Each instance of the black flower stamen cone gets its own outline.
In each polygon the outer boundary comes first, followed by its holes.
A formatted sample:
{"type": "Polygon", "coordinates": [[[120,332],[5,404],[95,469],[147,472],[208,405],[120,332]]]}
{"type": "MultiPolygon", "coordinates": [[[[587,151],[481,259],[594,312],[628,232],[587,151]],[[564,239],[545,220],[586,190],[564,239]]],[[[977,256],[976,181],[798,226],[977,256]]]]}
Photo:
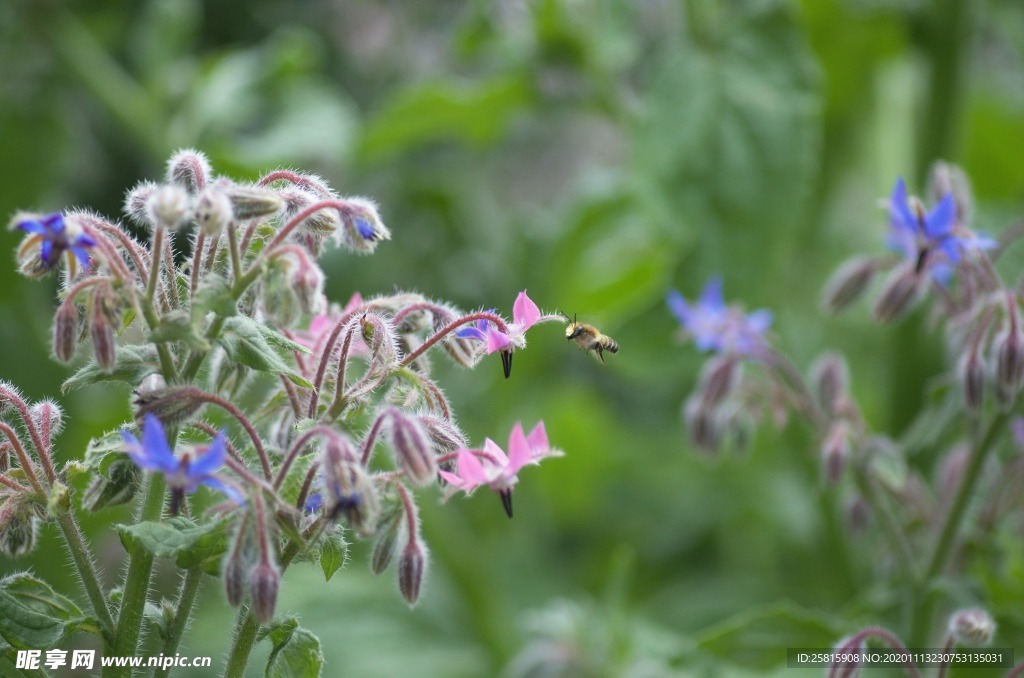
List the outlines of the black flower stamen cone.
{"type": "Polygon", "coordinates": [[[512,490],[510,489],[505,489],[498,493],[501,499],[503,507],[507,515],[510,519],[513,517],[512,490]]]}
{"type": "Polygon", "coordinates": [[[501,356],[503,369],[505,378],[508,379],[510,377],[512,366],[512,358],[513,356],[512,351],[504,350],[506,351],[501,351],[501,356]]]}

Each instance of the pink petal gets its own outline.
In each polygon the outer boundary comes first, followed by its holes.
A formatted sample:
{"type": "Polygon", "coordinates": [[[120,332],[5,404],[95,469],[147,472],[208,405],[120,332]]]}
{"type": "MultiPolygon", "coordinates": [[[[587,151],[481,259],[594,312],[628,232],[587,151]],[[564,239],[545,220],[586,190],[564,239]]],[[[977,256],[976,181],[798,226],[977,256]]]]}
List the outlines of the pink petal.
{"type": "Polygon", "coordinates": [[[531,461],[530,448],[520,422],[517,422],[514,427],[510,435],[509,444],[509,462],[506,468],[505,473],[509,475],[515,475],[520,469],[531,461]]]}
{"type": "Polygon", "coordinates": [[[462,489],[465,481],[458,476],[452,473],[442,470],[437,471],[441,477],[447,482],[453,486],[462,489]]]}
{"type": "Polygon", "coordinates": [[[537,322],[541,316],[540,310],[532,300],[527,295],[524,289],[517,297],[513,309],[513,322],[519,326],[524,331],[537,322]]]}
{"type": "Polygon", "coordinates": [[[550,446],[543,421],[539,421],[527,438],[527,442],[532,456],[538,456],[548,451],[550,446]]]}
{"type": "Polygon", "coordinates": [[[483,452],[492,460],[495,467],[503,468],[509,465],[509,459],[501,448],[495,442],[488,438],[485,441],[483,452]]]}
{"type": "Polygon", "coordinates": [[[483,466],[474,454],[468,450],[460,450],[457,458],[458,472],[461,477],[461,483],[460,487],[465,490],[469,490],[487,482],[487,475],[483,466]]]}
{"type": "Polygon", "coordinates": [[[487,333],[487,353],[489,354],[506,349],[511,346],[511,341],[508,336],[497,330],[488,328],[487,333]]]}

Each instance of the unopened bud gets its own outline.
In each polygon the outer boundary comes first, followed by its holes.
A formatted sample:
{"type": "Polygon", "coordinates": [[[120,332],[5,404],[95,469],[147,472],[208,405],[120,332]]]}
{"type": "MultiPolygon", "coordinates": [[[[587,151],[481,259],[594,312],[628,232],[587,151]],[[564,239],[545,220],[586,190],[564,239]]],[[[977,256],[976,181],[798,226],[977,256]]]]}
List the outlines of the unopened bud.
{"type": "Polygon", "coordinates": [[[372,357],[385,369],[389,369],[398,362],[398,338],[393,326],[389,321],[379,314],[367,312],[362,315],[359,321],[363,340],[369,349],[372,357]]]}
{"type": "Polygon", "coordinates": [[[403,514],[400,507],[396,505],[379,522],[373,542],[371,554],[371,572],[376,575],[381,574],[389,565],[395,553],[397,539],[403,524],[403,514]]]}
{"type": "Polygon", "coordinates": [[[290,281],[301,310],[306,314],[315,315],[324,311],[326,306],[326,300],[323,292],[325,279],[322,270],[314,262],[303,262],[292,274],[290,281]]]}
{"type": "Polygon", "coordinates": [[[146,211],[149,221],[156,226],[174,230],[187,224],[191,205],[190,197],[183,187],[173,184],[167,184],[158,187],[149,194],[146,203],[146,211]]]}
{"type": "Polygon", "coordinates": [[[76,351],[80,329],[80,314],[78,306],[70,299],[66,299],[58,308],[54,317],[53,334],[53,354],[60,362],[69,363],[74,357],[76,351]]]}
{"type": "Polygon", "coordinates": [[[852,532],[857,533],[861,533],[866,529],[870,522],[871,518],[871,508],[869,503],[863,496],[858,494],[849,499],[846,503],[845,508],[846,520],[852,532]]]}
{"type": "Polygon", "coordinates": [[[251,609],[255,619],[261,624],[268,624],[273,618],[279,589],[280,577],[278,570],[271,562],[264,560],[255,567],[250,574],[250,589],[252,602],[251,609]]]}
{"type": "Polygon", "coordinates": [[[231,201],[225,192],[216,187],[212,187],[202,191],[195,202],[193,218],[204,235],[208,237],[217,237],[233,219],[233,213],[231,201]]]}
{"type": "Polygon", "coordinates": [[[1009,328],[1000,334],[995,343],[997,351],[996,376],[996,384],[999,390],[1011,398],[1020,390],[1022,378],[1024,378],[1024,339],[1015,321],[1009,328]]]}
{"type": "Polygon", "coordinates": [[[437,471],[436,458],[428,435],[416,417],[406,415],[403,411],[397,408],[389,408],[388,413],[392,446],[397,466],[414,485],[423,486],[434,481],[437,471]]]}
{"type": "Polygon", "coordinates": [[[722,354],[712,358],[705,364],[701,377],[698,391],[704,408],[710,410],[714,408],[731,394],[739,380],[738,358],[731,354],[722,354]]]}
{"type": "Polygon", "coordinates": [[[380,510],[378,492],[372,480],[356,459],[353,449],[347,439],[340,435],[327,441],[321,461],[324,477],[324,493],[325,513],[332,519],[343,518],[348,525],[362,537],[368,537],[374,533],[380,510]]]}
{"type": "MultiPolygon", "coordinates": [[[[456,332],[448,332],[441,341],[441,346],[453,361],[462,366],[471,368],[478,363],[483,354],[479,343],[469,339],[459,337],[456,332]]],[[[440,307],[433,312],[433,329],[436,334],[453,323],[465,314],[447,307],[440,307]]]]}
{"type": "MultiPolygon", "coordinates": [[[[319,209],[307,217],[299,224],[299,228],[303,231],[317,237],[329,236],[337,233],[341,227],[341,222],[337,210],[331,209],[319,209]]],[[[308,207],[324,199],[313,192],[292,187],[278,192],[284,203],[284,212],[282,217],[286,224],[308,207]]]]}
{"type": "Polygon", "coordinates": [[[136,421],[141,423],[144,419],[146,414],[153,414],[166,426],[173,426],[189,419],[206,403],[197,397],[197,392],[194,387],[182,385],[176,385],[164,388],[137,392],[134,400],[136,421]]]}
{"type": "Polygon", "coordinates": [[[699,398],[691,397],[686,402],[683,413],[684,421],[691,440],[698,448],[705,452],[714,453],[718,451],[721,438],[720,427],[716,419],[714,411],[706,409],[699,398]]]}
{"type": "Polygon", "coordinates": [[[811,369],[811,381],[820,406],[824,412],[834,417],[843,414],[849,403],[848,394],[849,382],[847,365],[843,356],[835,353],[826,353],[817,359],[811,369]]]}
{"type": "Polygon", "coordinates": [[[93,303],[89,318],[90,332],[94,355],[98,365],[104,369],[109,370],[115,365],[117,351],[114,326],[107,308],[108,296],[101,285],[93,296],[93,303]]]}
{"type": "Polygon", "coordinates": [[[276,192],[254,186],[232,185],[226,191],[231,202],[235,219],[244,220],[270,216],[276,214],[284,208],[284,202],[276,192]]]}
{"type": "Polygon", "coordinates": [[[83,506],[91,513],[102,509],[127,503],[133,499],[141,483],[142,472],[138,466],[126,457],[110,463],[105,470],[101,469],[94,476],[82,499],[83,506]]]}
{"type": "Polygon", "coordinates": [[[969,227],[973,216],[973,195],[969,180],[963,170],[957,165],[943,161],[936,161],[931,168],[929,177],[928,188],[929,197],[933,203],[938,203],[946,194],[952,194],[957,208],[957,221],[961,226],[969,227]]]}
{"type": "Polygon", "coordinates": [[[38,518],[29,506],[15,498],[8,498],[0,507],[0,554],[12,558],[27,554],[33,550],[35,545],[39,522],[38,518]]]}
{"type": "Polygon", "coordinates": [[[872,309],[875,319],[880,322],[889,322],[899,317],[911,309],[919,299],[925,286],[921,283],[923,279],[911,262],[901,266],[894,270],[887,279],[872,309]]]}
{"type": "Polygon", "coordinates": [[[428,564],[428,559],[425,547],[417,537],[409,541],[404,548],[398,563],[398,583],[401,594],[410,606],[414,606],[420,595],[423,581],[428,564]]]}
{"type": "Polygon", "coordinates": [[[341,232],[344,243],[354,252],[367,254],[372,253],[380,241],[390,239],[390,231],[384,226],[375,203],[369,199],[358,197],[346,198],[347,205],[346,209],[341,210],[342,227],[341,232]]]}
{"type": "Polygon", "coordinates": [[[833,486],[838,483],[850,457],[850,447],[848,425],[843,421],[837,421],[831,426],[827,435],[821,446],[821,457],[823,476],[828,484],[833,486]]]}
{"type": "Polygon", "coordinates": [[[194,195],[206,187],[212,173],[210,163],[204,154],[193,149],[183,149],[176,152],[168,161],[167,174],[167,181],[176,184],[184,189],[190,194],[194,195]]]}
{"type": "Polygon", "coordinates": [[[984,397],[985,367],[976,350],[969,350],[961,358],[958,371],[966,406],[972,410],[977,410],[981,407],[984,397]]]}
{"type": "Polygon", "coordinates": [[[123,209],[124,213],[132,220],[141,225],[151,226],[150,216],[148,206],[150,198],[158,188],[158,185],[150,181],[145,181],[138,184],[128,192],[125,198],[123,209]]]}
{"type": "Polygon", "coordinates": [[[60,407],[55,403],[49,400],[44,400],[32,406],[29,411],[33,421],[39,428],[47,427],[51,438],[55,437],[61,431],[63,423],[63,413],[60,407]]]}
{"type": "Polygon", "coordinates": [[[821,300],[822,307],[829,312],[839,312],[857,300],[873,279],[878,269],[877,260],[871,257],[858,257],[846,261],[839,267],[826,284],[821,300]]]}
{"type": "Polygon", "coordinates": [[[972,608],[956,611],[951,617],[949,623],[949,634],[957,645],[976,646],[982,646],[990,644],[996,632],[996,623],[988,612],[980,608],[972,608]]]}

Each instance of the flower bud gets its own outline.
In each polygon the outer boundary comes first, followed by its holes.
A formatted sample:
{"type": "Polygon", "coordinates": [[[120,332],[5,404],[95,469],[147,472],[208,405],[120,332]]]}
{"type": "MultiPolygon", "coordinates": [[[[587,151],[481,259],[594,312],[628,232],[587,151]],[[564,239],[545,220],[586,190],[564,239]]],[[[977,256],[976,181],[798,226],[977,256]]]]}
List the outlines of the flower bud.
{"type": "Polygon", "coordinates": [[[723,354],[714,357],[707,361],[702,372],[698,392],[703,407],[710,411],[723,401],[731,394],[739,380],[738,358],[731,354],[723,354]]]}
{"type": "Polygon", "coordinates": [[[397,408],[389,408],[388,413],[392,446],[397,466],[406,476],[413,485],[424,486],[434,481],[437,473],[437,461],[429,437],[416,417],[409,416],[397,408]]]}
{"type": "Polygon", "coordinates": [[[341,235],[344,242],[353,252],[367,254],[373,252],[379,241],[390,239],[390,232],[384,225],[379,215],[376,204],[369,199],[358,197],[345,198],[348,205],[346,209],[341,210],[342,229],[341,235]]]}
{"type": "Polygon", "coordinates": [[[137,391],[133,403],[135,407],[135,419],[141,426],[146,414],[153,414],[166,426],[172,426],[188,420],[206,403],[202,400],[196,397],[196,391],[192,386],[177,385],[159,389],[149,390],[145,392],[137,391]]]}
{"type": "Polygon", "coordinates": [[[821,300],[822,307],[827,311],[834,313],[841,311],[858,299],[863,292],[873,279],[878,269],[878,261],[872,257],[858,257],[846,261],[839,267],[826,284],[821,300]]]}
{"type": "Polygon", "coordinates": [[[344,436],[339,435],[326,441],[321,461],[323,472],[325,512],[332,520],[341,517],[359,536],[368,537],[374,533],[380,509],[377,490],[372,480],[362,466],[356,460],[354,449],[344,436]]]}
{"type": "Polygon", "coordinates": [[[311,315],[315,315],[324,311],[326,307],[326,299],[323,292],[325,277],[320,267],[311,261],[305,260],[300,263],[291,275],[290,282],[302,312],[311,315]]]}
{"type": "MultiPolygon", "coordinates": [[[[318,238],[329,236],[336,234],[342,226],[337,210],[331,209],[321,209],[306,217],[299,225],[300,230],[318,238]]],[[[278,192],[284,203],[284,210],[282,219],[285,223],[289,222],[308,207],[326,198],[309,191],[291,187],[278,192]]]]}
{"type": "Polygon", "coordinates": [[[396,505],[379,522],[372,546],[371,557],[371,572],[376,575],[381,574],[388,566],[393,558],[398,535],[404,523],[402,510],[396,505]]]}
{"type": "Polygon", "coordinates": [[[173,154],[168,162],[167,173],[167,181],[178,185],[189,193],[194,195],[206,187],[212,173],[211,167],[208,160],[204,154],[193,149],[182,149],[173,154]]]}
{"type": "Polygon", "coordinates": [[[848,394],[849,382],[847,365],[843,356],[835,353],[826,353],[817,359],[811,370],[811,381],[820,406],[824,412],[833,417],[841,416],[847,408],[849,403],[848,394]]]}
{"type": "Polygon", "coordinates": [[[212,187],[201,191],[195,202],[193,217],[202,232],[206,237],[215,238],[230,224],[233,218],[233,214],[231,201],[225,192],[216,187],[212,187]]]}
{"type": "Polygon", "coordinates": [[[271,216],[281,211],[284,206],[284,202],[276,192],[256,186],[232,185],[225,190],[231,202],[234,216],[238,221],[271,216]]]}
{"type": "Polygon", "coordinates": [[[870,522],[871,518],[871,508],[869,503],[863,496],[858,494],[849,499],[845,505],[846,521],[851,531],[855,533],[861,533],[866,529],[870,522]]]}
{"type": "Polygon", "coordinates": [[[232,546],[228,552],[222,565],[222,571],[227,600],[231,606],[237,608],[244,600],[247,587],[250,583],[250,573],[254,571],[255,549],[252,542],[248,516],[240,520],[234,535],[232,546]]]}
{"type": "MultiPolygon", "coordinates": [[[[477,364],[483,355],[479,343],[469,339],[459,337],[456,332],[450,332],[444,336],[441,342],[442,347],[452,360],[461,366],[471,368],[477,364]]],[[[449,307],[443,306],[436,309],[433,314],[433,330],[436,334],[450,325],[465,314],[449,307]]]]}
{"type": "Polygon", "coordinates": [[[23,510],[13,514],[5,520],[0,523],[0,553],[9,558],[15,558],[29,553],[35,548],[39,519],[32,512],[23,510]]]}
{"type": "Polygon", "coordinates": [[[402,552],[398,565],[398,583],[401,594],[410,606],[414,606],[419,598],[423,581],[428,564],[428,560],[425,547],[417,536],[413,539],[409,540],[402,552]]]}
{"type": "Polygon", "coordinates": [[[369,350],[373,359],[386,369],[391,369],[398,361],[398,338],[391,323],[381,315],[375,313],[365,312],[359,320],[362,338],[369,350]]]}
{"type": "Polygon", "coordinates": [[[832,424],[822,444],[820,453],[824,480],[833,487],[838,483],[850,457],[850,447],[848,426],[846,422],[840,420],[832,424]]]}
{"type": "Polygon", "coordinates": [[[980,608],[971,608],[957,611],[951,617],[949,623],[949,633],[956,645],[965,645],[971,647],[988,645],[993,639],[996,629],[996,623],[988,612],[980,608]]]}
{"type": "Polygon", "coordinates": [[[182,187],[172,184],[168,184],[158,187],[149,194],[146,201],[146,212],[149,222],[156,226],[174,230],[188,224],[191,202],[188,194],[182,187]]]}
{"type": "Polygon", "coordinates": [[[143,181],[138,184],[127,193],[124,201],[123,210],[126,215],[133,221],[141,225],[151,226],[152,223],[148,206],[150,198],[158,189],[158,185],[150,181],[143,181]]]}
{"type": "Polygon", "coordinates": [[[901,266],[894,270],[887,279],[879,296],[876,300],[872,310],[873,315],[878,322],[889,322],[899,317],[912,308],[918,301],[925,287],[922,283],[922,279],[912,262],[901,266]]]}
{"type": "Polygon", "coordinates": [[[968,350],[962,357],[958,366],[958,373],[960,378],[965,404],[970,410],[977,410],[981,407],[984,397],[985,367],[976,350],[968,350]]]}
{"type": "Polygon", "coordinates": [[[255,619],[261,624],[268,624],[273,618],[279,589],[280,575],[276,566],[268,560],[264,560],[255,567],[250,574],[250,589],[252,602],[251,609],[255,619]]]}
{"type": "Polygon", "coordinates": [[[101,470],[94,474],[93,478],[82,499],[83,506],[90,512],[95,512],[102,509],[127,503],[133,499],[141,483],[142,475],[141,469],[127,457],[112,462],[105,470],[101,470]]]}
{"type": "Polygon", "coordinates": [[[1021,382],[1024,377],[1024,340],[1014,317],[1009,327],[996,338],[995,345],[997,351],[996,374],[996,382],[997,388],[1011,399],[1020,390],[1021,382]]]}
{"type": "Polygon", "coordinates": [[[90,314],[90,335],[95,359],[98,365],[107,371],[115,365],[117,351],[114,327],[106,307],[109,299],[102,285],[93,296],[93,302],[90,314]]]}
{"type": "Polygon", "coordinates": [[[59,305],[54,317],[53,334],[53,353],[59,362],[68,363],[72,361],[76,351],[80,329],[80,314],[78,306],[69,298],[59,305]]]}
{"type": "Polygon", "coordinates": [[[706,409],[699,398],[691,397],[685,402],[683,414],[684,421],[691,440],[700,450],[709,453],[717,453],[721,439],[720,427],[716,419],[714,411],[706,409]]]}

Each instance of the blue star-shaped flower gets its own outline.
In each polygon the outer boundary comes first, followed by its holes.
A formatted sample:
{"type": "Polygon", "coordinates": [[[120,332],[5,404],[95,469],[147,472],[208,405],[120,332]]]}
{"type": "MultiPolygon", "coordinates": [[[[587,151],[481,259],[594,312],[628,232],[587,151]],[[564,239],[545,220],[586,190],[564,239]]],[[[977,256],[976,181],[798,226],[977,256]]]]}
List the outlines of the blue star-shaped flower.
{"type": "Polygon", "coordinates": [[[142,441],[127,431],[121,431],[127,453],[134,463],[143,469],[162,473],[172,493],[172,514],[184,494],[193,492],[201,485],[206,485],[221,491],[237,503],[245,504],[244,496],[235,488],[214,475],[224,464],[226,444],[223,432],[219,433],[203,453],[195,457],[189,452],[184,453],[179,460],[170,449],[163,426],[155,415],[147,413],[144,420],[142,441]]]}
{"type": "Polygon", "coordinates": [[[947,193],[927,214],[919,204],[911,206],[904,180],[898,177],[889,200],[890,231],[887,240],[888,247],[900,253],[909,261],[914,261],[918,272],[928,269],[936,280],[943,282],[948,280],[956,263],[960,261],[964,252],[973,249],[989,249],[998,244],[990,238],[981,237],[969,232],[957,233],[957,208],[953,194],[947,193]]]}
{"type": "Polygon", "coordinates": [[[738,309],[727,306],[724,300],[721,277],[715,276],[708,281],[697,301],[691,304],[676,290],[670,290],[667,299],[669,308],[700,350],[733,353],[741,355],[752,355],[765,344],[764,335],[774,319],[770,311],[763,309],[746,314],[738,309]]]}
{"type": "Polygon", "coordinates": [[[89,262],[88,248],[94,247],[97,243],[88,235],[82,232],[71,234],[63,217],[59,212],[37,219],[26,219],[17,223],[17,228],[28,233],[36,234],[41,238],[40,251],[41,266],[46,270],[51,270],[58,262],[62,254],[69,251],[74,255],[83,266],[88,266],[89,262]]]}

